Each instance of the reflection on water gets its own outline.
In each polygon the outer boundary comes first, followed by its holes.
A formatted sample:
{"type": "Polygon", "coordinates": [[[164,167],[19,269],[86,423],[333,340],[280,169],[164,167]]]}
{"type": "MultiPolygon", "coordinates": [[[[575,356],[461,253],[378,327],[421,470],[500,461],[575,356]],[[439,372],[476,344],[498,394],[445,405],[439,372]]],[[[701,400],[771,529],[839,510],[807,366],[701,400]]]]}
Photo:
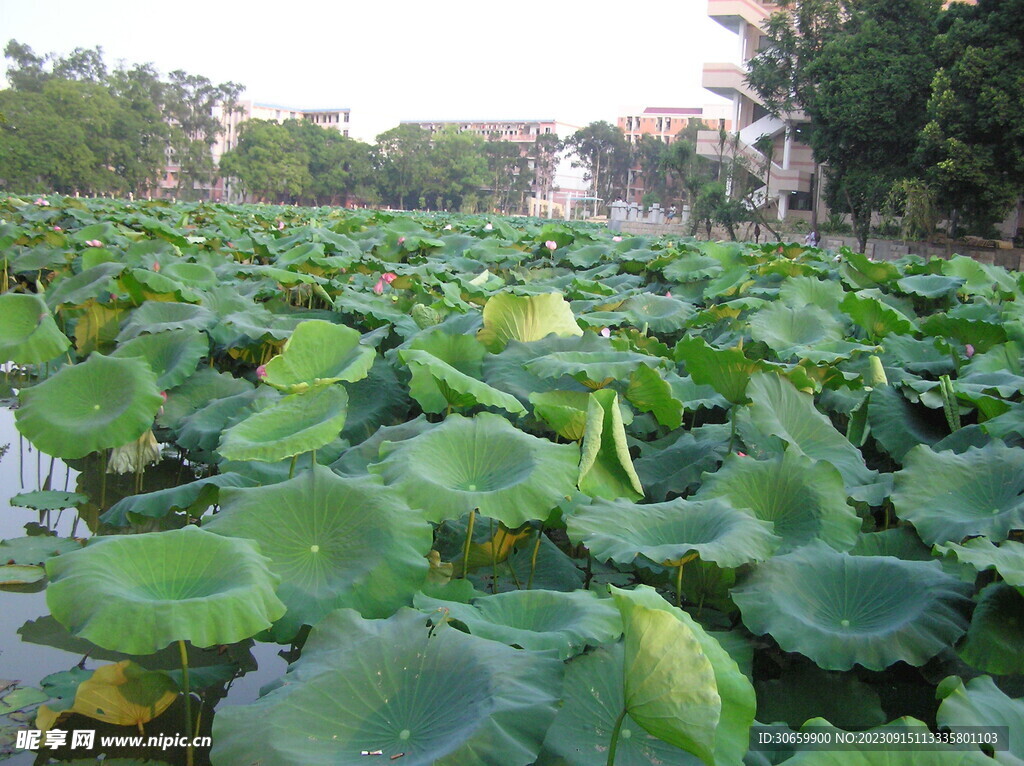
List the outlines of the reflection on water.
{"type": "MultiPolygon", "coordinates": [[[[42,526],[62,537],[88,537],[97,531],[101,510],[97,502],[102,494],[106,509],[122,497],[136,493],[134,476],[107,475],[104,482],[96,457],[66,462],[39,453],[16,429],[13,410],[0,406],[0,538],[7,539],[26,536],[26,525],[42,526]],[[43,488],[76,491],[89,496],[90,502],[81,508],[81,518],[74,508],[45,514],[30,509],[12,506],[9,501],[17,494],[43,488]]],[[[48,618],[44,589],[38,585],[0,588],[0,681],[18,681],[23,686],[38,686],[41,679],[53,673],[69,670],[83,660],[83,654],[23,641],[18,631],[30,621],[38,627],[40,618],[48,618]]],[[[270,644],[256,644],[251,650],[252,659],[241,647],[233,658],[251,670],[232,681],[226,695],[218,704],[243,704],[256,699],[260,688],[283,674],[288,665],[278,654],[280,647],[270,644]]],[[[148,492],[190,481],[195,478],[192,468],[180,459],[166,457],[156,466],[147,468],[143,480],[143,491],[148,492]]],[[[26,766],[37,762],[33,753],[24,751],[3,762],[12,766],[26,766]]],[[[160,756],[167,763],[184,763],[184,752],[170,751],[160,756]]],[[[85,668],[92,669],[103,662],[117,658],[98,656],[85,659],[85,668]]],[[[150,667],[177,667],[163,662],[154,654],[150,667]]],[[[82,718],[76,725],[79,729],[94,727],[94,722],[82,718]]],[[[159,733],[155,720],[147,726],[147,733],[159,733]]],[[[163,716],[174,717],[173,707],[163,716]]],[[[0,760],[6,750],[0,742],[0,760]]],[[[206,759],[197,758],[197,765],[206,759]]]]}

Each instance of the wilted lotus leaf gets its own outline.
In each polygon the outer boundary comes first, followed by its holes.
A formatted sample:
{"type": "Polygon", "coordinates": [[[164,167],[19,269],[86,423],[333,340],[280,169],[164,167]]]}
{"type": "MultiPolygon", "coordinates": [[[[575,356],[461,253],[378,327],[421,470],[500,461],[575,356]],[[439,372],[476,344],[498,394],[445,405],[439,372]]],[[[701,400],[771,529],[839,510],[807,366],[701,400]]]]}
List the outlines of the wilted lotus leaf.
{"type": "Polygon", "coordinates": [[[266,487],[226,488],[220,492],[221,510],[203,528],[224,535],[255,540],[281,582],[277,594],[289,609],[282,626],[276,628],[282,637],[291,637],[302,624],[315,625],[326,613],[341,606],[354,607],[367,617],[383,617],[409,602],[427,574],[432,535],[430,524],[409,508],[397,492],[382,485],[376,477],[342,478],[319,464],[287,481],[266,487]]]}
{"type": "Polygon", "coordinates": [[[335,439],[342,430],[346,418],[348,397],[345,389],[339,385],[324,385],[307,392],[288,395],[264,409],[252,414],[223,432],[218,451],[226,460],[252,460],[275,462],[323,447],[335,439]]]}
{"type": "Polygon", "coordinates": [[[945,573],[938,562],[907,561],[885,556],[851,556],[834,550],[819,540],[759,565],[747,582],[731,592],[742,613],[744,624],[755,634],[771,633],[783,650],[803,653],[824,669],[847,670],[857,663],[871,670],[881,670],[898,661],[920,666],[959,638],[968,627],[964,616],[972,587],[945,573]]]}
{"type": "Polygon", "coordinates": [[[366,621],[351,609],[336,610],[313,628],[302,655],[285,677],[283,684],[250,705],[228,706],[219,711],[214,721],[212,761],[216,763],[248,763],[268,760],[283,766],[320,763],[341,766],[364,766],[371,759],[361,754],[381,751],[380,759],[435,766],[504,766],[533,763],[554,715],[561,686],[562,664],[556,659],[518,650],[441,625],[429,633],[423,613],[403,609],[387,620],[366,621]]]}
{"type": "Polygon", "coordinates": [[[190,525],[181,529],[155,533],[100,538],[84,549],[63,554],[46,562],[50,584],[45,593],[52,616],[74,633],[106,649],[133,654],[151,654],[180,639],[199,647],[235,643],[266,629],[284,614],[285,607],[274,593],[278,580],[269,570],[267,561],[252,541],[219,536],[190,525]]]}
{"type": "Polygon", "coordinates": [[[55,358],[67,350],[71,344],[57,326],[46,305],[38,295],[11,293],[0,294],[0,363],[11,361],[17,364],[40,364],[55,358]]]}
{"type": "Polygon", "coordinates": [[[732,508],[720,500],[691,501],[678,498],[669,502],[640,505],[623,500],[598,500],[566,520],[570,540],[586,546],[598,560],[610,559],[621,564],[631,564],[639,554],[659,564],[677,562],[691,553],[697,553],[702,560],[714,562],[723,567],[736,567],[743,564],[767,559],[781,540],[772,533],[772,524],[753,517],[750,513],[732,508]]]}
{"type": "Polygon", "coordinates": [[[422,508],[429,520],[437,522],[447,519],[458,519],[476,509],[483,515],[500,521],[510,528],[515,528],[532,519],[543,519],[563,499],[573,493],[579,453],[577,445],[557,445],[518,430],[502,417],[482,412],[471,419],[452,414],[439,426],[395,445],[383,461],[370,466],[370,470],[383,476],[387,483],[399,489],[413,508],[422,508]]]}
{"type": "Polygon", "coordinates": [[[152,426],[154,417],[163,401],[156,383],[156,377],[145,362],[135,358],[117,359],[93,354],[85,362],[63,368],[54,376],[37,385],[22,391],[20,395],[21,406],[15,413],[18,429],[42,452],[61,458],[79,458],[98,450],[120,446],[136,439],[152,426]]]}
{"type": "MultiPolygon", "coordinates": [[[[476,599],[471,605],[430,598],[419,594],[414,598],[415,607],[430,614],[442,609],[443,618],[461,621],[475,635],[533,651],[556,650],[560,659],[565,660],[580,653],[588,645],[595,646],[616,640],[621,633],[621,617],[611,601],[598,598],[596,592],[583,590],[560,592],[545,590],[515,590],[476,599]]],[[[438,622],[443,619],[434,614],[433,621],[438,622]]]]}
{"type": "Polygon", "coordinates": [[[934,452],[923,444],[906,453],[903,469],[895,475],[893,502],[898,516],[913,523],[923,541],[929,544],[959,542],[965,537],[985,535],[993,542],[1005,541],[1011,530],[1024,528],[1024,449],[992,443],[982,448],[972,447],[960,455],[952,451],[934,452]]]}
{"type": "Polygon", "coordinates": [[[297,325],[282,352],[267,363],[265,382],[286,392],[299,392],[321,384],[342,381],[354,382],[366,377],[373,363],[376,352],[372,347],[360,345],[360,332],[349,327],[321,320],[308,320],[297,325]]]}

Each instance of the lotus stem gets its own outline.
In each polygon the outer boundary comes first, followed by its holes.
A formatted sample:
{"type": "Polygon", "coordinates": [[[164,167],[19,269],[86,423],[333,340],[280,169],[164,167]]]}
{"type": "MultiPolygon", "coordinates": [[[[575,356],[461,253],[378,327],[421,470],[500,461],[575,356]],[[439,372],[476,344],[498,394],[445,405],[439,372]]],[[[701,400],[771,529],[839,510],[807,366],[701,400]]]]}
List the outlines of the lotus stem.
{"type": "Polygon", "coordinates": [[[606,766],[613,766],[619,737],[622,724],[627,712],[624,706],[615,722],[612,734],[607,757],[606,766]]]}
{"type": "Polygon", "coordinates": [[[194,760],[194,750],[192,742],[191,695],[187,651],[184,640],[179,639],[178,644],[181,659],[184,701],[185,728],[188,741],[186,756],[187,766],[193,766],[194,760]]]}
{"type": "Polygon", "coordinates": [[[543,534],[543,523],[538,533],[531,559],[531,564],[530,573],[527,584],[527,590],[532,589],[537,560],[543,534]]]}
{"type": "Polygon", "coordinates": [[[294,476],[296,465],[299,455],[297,454],[292,457],[290,467],[289,474],[288,478],[290,479],[294,476]]]}
{"type": "Polygon", "coordinates": [[[464,550],[463,567],[462,577],[466,579],[468,572],[469,556],[476,516],[476,510],[474,507],[470,513],[464,550]]]}
{"type": "Polygon", "coordinates": [[[699,555],[696,553],[691,553],[680,560],[677,566],[676,579],[676,606],[681,609],[682,601],[682,577],[685,564],[694,559],[699,555]]]}
{"type": "Polygon", "coordinates": [[[734,403],[730,409],[730,437],[728,449],[729,454],[733,451],[736,434],[736,409],[737,405],[734,403]]]}
{"type": "Polygon", "coordinates": [[[492,572],[492,594],[497,593],[497,586],[498,578],[497,571],[496,548],[496,541],[493,529],[493,518],[489,520],[489,529],[491,556],[492,572]]]}
{"type": "Polygon", "coordinates": [[[106,494],[106,480],[107,458],[107,452],[105,448],[100,451],[100,463],[101,485],[99,509],[101,513],[106,510],[105,506],[106,494]]]}

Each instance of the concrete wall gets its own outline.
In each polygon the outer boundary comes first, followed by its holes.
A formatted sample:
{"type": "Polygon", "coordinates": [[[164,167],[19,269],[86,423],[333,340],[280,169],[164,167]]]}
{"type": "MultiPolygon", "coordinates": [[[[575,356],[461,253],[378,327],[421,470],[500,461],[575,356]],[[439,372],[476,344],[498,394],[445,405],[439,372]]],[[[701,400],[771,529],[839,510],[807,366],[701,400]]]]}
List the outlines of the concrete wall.
{"type": "MultiPolygon", "coordinates": [[[[910,242],[899,240],[869,239],[864,253],[875,260],[895,260],[904,255],[912,253],[927,258],[938,258],[947,259],[956,254],[966,255],[982,263],[998,265],[1011,270],[1024,271],[1024,249],[1014,248],[972,247],[954,243],[935,244],[926,242],[910,242]]],[[[843,246],[856,250],[858,246],[856,238],[828,235],[822,235],[821,247],[833,251],[843,246]]]]}

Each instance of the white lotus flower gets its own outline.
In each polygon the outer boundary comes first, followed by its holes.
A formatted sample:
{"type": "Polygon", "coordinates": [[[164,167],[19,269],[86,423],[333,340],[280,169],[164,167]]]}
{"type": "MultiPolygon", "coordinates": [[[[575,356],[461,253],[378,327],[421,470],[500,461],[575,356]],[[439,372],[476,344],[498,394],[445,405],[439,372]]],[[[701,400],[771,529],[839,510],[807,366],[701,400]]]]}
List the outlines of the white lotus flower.
{"type": "Polygon", "coordinates": [[[152,430],[147,430],[136,440],[128,444],[112,449],[106,472],[116,474],[139,473],[148,465],[158,463],[162,457],[159,443],[156,440],[152,430]]]}

